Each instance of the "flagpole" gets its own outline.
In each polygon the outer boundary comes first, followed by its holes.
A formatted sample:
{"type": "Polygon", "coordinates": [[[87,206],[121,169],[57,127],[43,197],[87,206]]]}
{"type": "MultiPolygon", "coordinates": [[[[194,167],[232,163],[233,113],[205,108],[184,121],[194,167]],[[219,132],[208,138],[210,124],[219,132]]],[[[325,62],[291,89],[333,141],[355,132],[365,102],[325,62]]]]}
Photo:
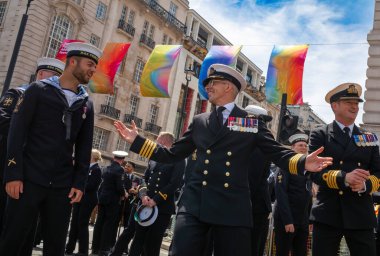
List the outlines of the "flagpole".
{"type": "Polygon", "coordinates": [[[283,93],[282,96],[280,111],[280,115],[279,120],[277,134],[276,139],[279,143],[280,139],[280,134],[282,130],[283,120],[284,117],[286,113],[287,109],[287,93],[283,93]]]}

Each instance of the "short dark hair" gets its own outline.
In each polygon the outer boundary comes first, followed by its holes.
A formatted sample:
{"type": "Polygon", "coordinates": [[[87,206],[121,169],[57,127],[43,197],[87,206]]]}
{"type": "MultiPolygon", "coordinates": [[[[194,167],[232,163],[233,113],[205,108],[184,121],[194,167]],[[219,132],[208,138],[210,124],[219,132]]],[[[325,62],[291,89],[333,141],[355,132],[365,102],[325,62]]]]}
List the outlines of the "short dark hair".
{"type": "Polygon", "coordinates": [[[132,165],[132,166],[135,170],[136,167],[136,164],[134,162],[128,161],[127,161],[125,165],[129,164],[132,165]]]}

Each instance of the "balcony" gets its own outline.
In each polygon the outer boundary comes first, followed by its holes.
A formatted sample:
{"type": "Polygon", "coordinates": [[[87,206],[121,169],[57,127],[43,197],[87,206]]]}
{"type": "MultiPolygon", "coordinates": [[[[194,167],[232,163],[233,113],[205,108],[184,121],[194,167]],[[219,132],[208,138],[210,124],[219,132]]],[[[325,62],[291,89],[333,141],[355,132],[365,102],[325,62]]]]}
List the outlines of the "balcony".
{"type": "Polygon", "coordinates": [[[116,27],[124,32],[126,32],[129,36],[134,37],[135,32],[135,28],[131,25],[124,21],[125,20],[120,19],[118,25],[118,27],[116,27]]]}
{"type": "Polygon", "coordinates": [[[133,120],[138,128],[142,128],[142,119],[139,118],[133,115],[129,114],[125,114],[124,119],[124,123],[129,124],[131,124],[132,119],[133,120]]]}
{"type": "Polygon", "coordinates": [[[148,7],[160,18],[169,25],[176,29],[179,32],[183,34],[186,32],[186,27],[185,25],[166,10],[154,0],[140,0],[148,7]]]}
{"type": "Polygon", "coordinates": [[[266,98],[265,93],[261,90],[259,90],[252,85],[253,84],[247,83],[247,88],[246,86],[245,92],[246,92],[256,100],[259,102],[261,102],[265,100],[266,98]]]}
{"type": "Polygon", "coordinates": [[[145,131],[147,131],[157,135],[160,133],[161,127],[156,125],[156,124],[151,123],[147,122],[146,121],[145,127],[145,131]]]}
{"type": "Polygon", "coordinates": [[[117,109],[111,106],[107,105],[101,104],[100,114],[111,118],[114,119],[119,119],[120,115],[120,110],[117,109]]]}
{"type": "Polygon", "coordinates": [[[202,60],[204,59],[208,52],[208,50],[205,44],[202,42],[195,41],[192,37],[188,36],[185,36],[184,39],[183,44],[184,48],[202,60]]]}
{"type": "Polygon", "coordinates": [[[148,48],[153,49],[154,49],[155,45],[155,41],[151,38],[150,39],[147,35],[143,34],[142,34],[140,38],[140,41],[139,42],[147,46],[148,48]]]}

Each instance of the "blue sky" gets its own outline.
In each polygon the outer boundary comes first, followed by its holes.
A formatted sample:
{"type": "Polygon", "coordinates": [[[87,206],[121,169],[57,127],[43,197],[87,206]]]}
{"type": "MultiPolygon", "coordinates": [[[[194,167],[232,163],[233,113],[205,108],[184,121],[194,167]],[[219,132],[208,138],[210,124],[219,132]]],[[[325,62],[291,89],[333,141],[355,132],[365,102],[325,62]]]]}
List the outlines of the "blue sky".
{"type": "MultiPolygon", "coordinates": [[[[324,95],[335,86],[344,82],[356,82],[365,87],[368,52],[367,35],[373,26],[374,0],[240,0],[190,0],[190,8],[195,10],[234,45],[243,45],[243,53],[249,57],[262,71],[265,77],[271,51],[274,44],[302,44],[307,43],[311,44],[306,58],[303,82],[303,93],[304,101],[310,103],[312,107],[326,122],[330,122],[333,118],[330,107],[324,100],[324,95]]],[[[361,124],[362,116],[362,109],[356,122],[361,124]]]]}

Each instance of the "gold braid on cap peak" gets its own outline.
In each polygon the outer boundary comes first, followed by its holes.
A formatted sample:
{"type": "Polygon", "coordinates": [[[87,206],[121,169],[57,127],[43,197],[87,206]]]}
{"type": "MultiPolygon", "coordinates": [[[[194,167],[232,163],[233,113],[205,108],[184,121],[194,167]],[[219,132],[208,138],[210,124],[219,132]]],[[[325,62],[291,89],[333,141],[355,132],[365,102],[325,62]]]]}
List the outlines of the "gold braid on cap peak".
{"type": "Polygon", "coordinates": [[[140,155],[146,158],[150,158],[152,155],[154,150],[157,146],[157,143],[154,142],[148,139],[147,138],[144,142],[143,146],[142,146],[140,151],[139,154],[140,155]]]}
{"type": "Polygon", "coordinates": [[[380,183],[379,185],[379,180],[376,176],[372,175],[370,175],[369,178],[370,181],[372,186],[370,194],[371,193],[375,192],[379,189],[380,183]]]}
{"type": "Polygon", "coordinates": [[[289,171],[292,175],[296,175],[298,174],[297,169],[298,162],[299,160],[304,154],[298,154],[294,155],[294,156],[290,158],[289,163],[289,171]]]}
{"type": "Polygon", "coordinates": [[[325,182],[326,182],[328,187],[334,189],[339,189],[337,182],[337,177],[340,173],[340,170],[331,170],[321,176],[325,182]]]}

